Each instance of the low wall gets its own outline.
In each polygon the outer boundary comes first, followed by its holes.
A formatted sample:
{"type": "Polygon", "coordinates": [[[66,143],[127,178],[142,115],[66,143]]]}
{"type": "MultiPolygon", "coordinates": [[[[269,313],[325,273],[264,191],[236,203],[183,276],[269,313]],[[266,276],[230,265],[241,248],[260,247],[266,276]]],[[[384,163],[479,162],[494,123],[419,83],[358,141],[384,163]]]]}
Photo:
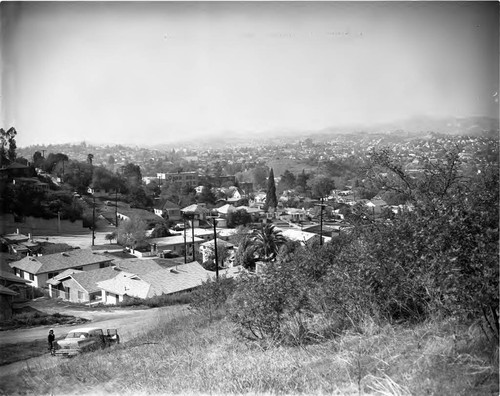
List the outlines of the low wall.
{"type": "Polygon", "coordinates": [[[0,234],[16,233],[18,229],[19,233],[27,235],[29,232],[34,238],[38,235],[50,236],[50,235],[73,234],[86,234],[89,232],[88,228],[84,228],[82,220],[76,220],[72,222],[68,220],[48,219],[29,217],[24,218],[22,222],[16,222],[12,214],[0,215],[0,234]]]}

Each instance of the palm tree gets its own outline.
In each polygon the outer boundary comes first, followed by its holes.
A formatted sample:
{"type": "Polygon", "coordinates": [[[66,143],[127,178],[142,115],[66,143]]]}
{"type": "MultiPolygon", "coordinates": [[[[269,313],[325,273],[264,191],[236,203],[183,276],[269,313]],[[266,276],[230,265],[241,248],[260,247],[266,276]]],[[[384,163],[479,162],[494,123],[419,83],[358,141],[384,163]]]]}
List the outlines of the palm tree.
{"type": "Polygon", "coordinates": [[[283,235],[281,230],[276,229],[273,224],[266,224],[259,230],[254,231],[252,238],[254,245],[255,252],[259,259],[266,262],[273,261],[276,257],[278,253],[281,246],[286,243],[287,239],[283,235]]]}

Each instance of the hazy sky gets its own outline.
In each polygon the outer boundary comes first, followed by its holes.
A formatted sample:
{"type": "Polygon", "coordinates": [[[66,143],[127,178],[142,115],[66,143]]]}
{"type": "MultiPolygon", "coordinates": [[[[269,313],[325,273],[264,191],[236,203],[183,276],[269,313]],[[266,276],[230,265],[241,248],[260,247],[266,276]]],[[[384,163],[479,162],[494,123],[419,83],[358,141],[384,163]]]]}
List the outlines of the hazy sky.
{"type": "Polygon", "coordinates": [[[390,121],[415,115],[458,116],[481,115],[498,117],[499,54],[498,3],[360,2],[271,2],[214,3],[208,2],[154,2],[150,3],[100,2],[5,2],[1,4],[2,127],[14,126],[18,132],[18,145],[71,142],[160,143],[178,137],[194,137],[223,131],[256,132],[295,129],[314,130],[336,125],[390,121]]]}

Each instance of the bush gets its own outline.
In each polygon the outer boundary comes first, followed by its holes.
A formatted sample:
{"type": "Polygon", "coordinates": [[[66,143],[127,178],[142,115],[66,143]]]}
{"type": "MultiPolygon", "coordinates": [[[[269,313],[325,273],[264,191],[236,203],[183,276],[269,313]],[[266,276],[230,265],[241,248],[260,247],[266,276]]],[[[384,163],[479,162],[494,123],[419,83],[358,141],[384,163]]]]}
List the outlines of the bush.
{"type": "Polygon", "coordinates": [[[119,306],[147,306],[151,308],[166,306],[186,304],[190,303],[192,299],[191,292],[187,291],[173,294],[165,294],[159,295],[144,299],[132,297],[127,297],[124,301],[119,303],[119,306]]]}
{"type": "Polygon", "coordinates": [[[211,321],[214,316],[224,308],[229,297],[233,294],[235,287],[235,283],[234,279],[223,276],[218,278],[210,279],[205,282],[199,287],[192,292],[191,308],[197,313],[209,317],[211,321]]]}
{"type": "MultiPolygon", "coordinates": [[[[308,283],[294,267],[285,263],[272,262],[264,266],[260,275],[249,273],[241,275],[238,279],[236,289],[230,303],[230,317],[232,321],[239,325],[243,336],[256,340],[269,340],[280,343],[290,339],[286,331],[286,323],[299,320],[304,325],[303,318],[310,317],[314,314],[308,295],[308,283]]],[[[301,328],[299,332],[308,333],[306,328],[301,328]]],[[[291,339],[303,339],[307,337],[291,337],[291,339]]]]}

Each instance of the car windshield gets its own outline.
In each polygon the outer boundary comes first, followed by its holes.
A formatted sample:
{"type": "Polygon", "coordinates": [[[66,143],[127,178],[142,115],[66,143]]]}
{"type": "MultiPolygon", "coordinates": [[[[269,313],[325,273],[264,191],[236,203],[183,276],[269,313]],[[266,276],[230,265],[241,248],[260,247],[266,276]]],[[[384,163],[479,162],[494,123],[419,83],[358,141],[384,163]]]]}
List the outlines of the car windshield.
{"type": "Polygon", "coordinates": [[[69,332],[66,338],[84,338],[88,337],[88,333],[86,332],[71,332],[70,334],[69,332]]]}

